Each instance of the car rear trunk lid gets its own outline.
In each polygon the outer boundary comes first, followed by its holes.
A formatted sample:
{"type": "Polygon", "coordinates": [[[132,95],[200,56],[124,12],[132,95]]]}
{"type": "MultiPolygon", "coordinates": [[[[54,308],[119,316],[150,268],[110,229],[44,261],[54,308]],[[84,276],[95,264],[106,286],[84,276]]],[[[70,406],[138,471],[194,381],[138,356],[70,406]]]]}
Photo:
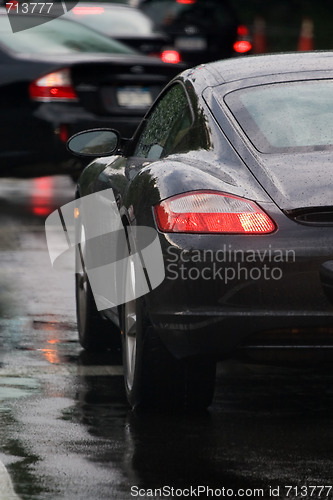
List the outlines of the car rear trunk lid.
{"type": "Polygon", "coordinates": [[[273,154],[261,155],[257,164],[249,167],[252,172],[278,206],[288,214],[300,222],[311,224],[331,224],[333,220],[333,150],[322,150],[303,153],[285,154],[277,155],[273,154]]]}

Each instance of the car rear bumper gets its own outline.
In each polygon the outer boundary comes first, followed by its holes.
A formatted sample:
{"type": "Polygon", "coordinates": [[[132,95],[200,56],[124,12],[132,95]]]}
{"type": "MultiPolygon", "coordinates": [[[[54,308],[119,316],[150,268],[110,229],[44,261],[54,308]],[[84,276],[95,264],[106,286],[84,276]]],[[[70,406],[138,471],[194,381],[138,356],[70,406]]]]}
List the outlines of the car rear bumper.
{"type": "Polygon", "coordinates": [[[238,350],[253,350],[262,351],[282,349],[328,348],[333,350],[333,312],[294,311],[259,310],[255,311],[241,310],[225,310],[221,311],[211,310],[202,311],[196,310],[165,312],[156,313],[152,315],[152,322],[164,343],[173,354],[178,358],[200,355],[206,355],[222,359],[234,354],[238,350]]]}
{"type": "Polygon", "coordinates": [[[239,348],[297,347],[333,346],[333,306],[327,291],[326,274],[322,272],[323,265],[331,260],[333,251],[333,236],[328,228],[303,226],[289,220],[284,220],[285,228],[276,233],[261,237],[241,236],[173,235],[161,236],[166,276],[161,285],[146,296],[147,306],[151,322],[163,341],[174,355],[181,357],[206,353],[220,359],[230,355],[239,348]],[[325,333],[318,335],[322,328],[325,333]]]}

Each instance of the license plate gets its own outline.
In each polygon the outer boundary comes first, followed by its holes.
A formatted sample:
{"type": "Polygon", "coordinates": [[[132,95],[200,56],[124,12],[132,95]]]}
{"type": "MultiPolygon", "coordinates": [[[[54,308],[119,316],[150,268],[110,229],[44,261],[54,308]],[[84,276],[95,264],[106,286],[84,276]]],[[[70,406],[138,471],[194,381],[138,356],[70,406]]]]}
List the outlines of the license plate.
{"type": "Polygon", "coordinates": [[[180,50],[205,50],[207,47],[207,41],[205,38],[201,37],[178,37],[175,41],[176,48],[180,50]]]}
{"type": "Polygon", "coordinates": [[[119,106],[126,107],[147,107],[151,105],[153,101],[152,95],[148,88],[141,87],[119,87],[117,90],[117,101],[119,106]]]}

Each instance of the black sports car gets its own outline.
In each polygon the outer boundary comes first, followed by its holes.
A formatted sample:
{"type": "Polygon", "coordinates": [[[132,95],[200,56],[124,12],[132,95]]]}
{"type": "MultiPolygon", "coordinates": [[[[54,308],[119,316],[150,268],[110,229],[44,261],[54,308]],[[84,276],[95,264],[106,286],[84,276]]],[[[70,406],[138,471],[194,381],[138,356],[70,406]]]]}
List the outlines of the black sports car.
{"type": "MultiPolygon", "coordinates": [[[[13,13],[15,23],[20,23],[20,31],[12,32],[7,13],[4,9],[0,14],[0,108],[2,117],[0,127],[0,171],[2,175],[12,175],[19,167],[21,172],[42,175],[61,172],[65,168],[70,171],[73,167],[73,157],[66,150],[66,142],[69,136],[88,127],[105,126],[118,128],[124,136],[132,136],[142,117],[165,84],[181,70],[176,65],[163,63],[160,59],[145,56],[122,44],[111,40],[99,33],[77,23],[61,18],[50,20],[46,15],[13,13]],[[49,21],[32,28],[31,22],[49,21]]],[[[25,4],[26,8],[33,8],[35,4],[25,4]]]]}
{"type": "Polygon", "coordinates": [[[206,407],[212,402],[216,360],[240,353],[256,353],[266,360],[282,352],[327,354],[333,347],[332,267],[333,251],[333,52],[257,56],[216,62],[185,71],[169,84],[151,108],[131,140],[121,140],[113,130],[88,131],[69,140],[71,152],[88,156],[108,156],[92,162],[81,174],[76,193],[82,203],[91,195],[112,193],[108,207],[103,197],[91,223],[84,218],[84,211],[77,207],[78,233],[77,307],[80,342],[87,349],[103,348],[116,340],[121,330],[126,391],[130,404],[206,407]],[[124,286],[135,291],[112,302],[106,286],[97,287],[94,271],[98,266],[108,285],[124,286]],[[114,263],[126,257],[115,278],[109,279],[104,273],[110,252],[114,263]],[[115,231],[124,227],[126,238],[101,238],[102,233],[115,231]],[[107,229],[110,216],[118,212],[121,225],[107,229]],[[90,259],[97,244],[101,249],[97,260],[90,259]],[[151,229],[152,235],[141,238],[144,229],[151,229]],[[97,224],[105,226],[96,233],[97,224]],[[164,272],[160,267],[161,256],[164,272]]]}

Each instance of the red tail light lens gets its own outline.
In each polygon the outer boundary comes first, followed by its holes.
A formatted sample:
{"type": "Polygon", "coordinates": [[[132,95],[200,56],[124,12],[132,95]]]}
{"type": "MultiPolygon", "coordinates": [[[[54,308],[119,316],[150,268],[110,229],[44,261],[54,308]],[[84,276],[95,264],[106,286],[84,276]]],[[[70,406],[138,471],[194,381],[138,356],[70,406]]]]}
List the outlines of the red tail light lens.
{"type": "Polygon", "coordinates": [[[77,95],[73,87],[70,75],[69,69],[62,69],[39,78],[30,84],[29,91],[30,98],[35,101],[49,102],[54,101],[73,101],[77,100],[77,95]]]}
{"type": "Polygon", "coordinates": [[[180,54],[175,50],[164,50],[161,54],[161,58],[163,62],[168,63],[172,63],[177,64],[181,61],[180,54]]]}
{"type": "Polygon", "coordinates": [[[154,207],[155,214],[158,227],[162,232],[195,233],[226,233],[249,234],[267,234],[273,232],[276,228],[275,224],[265,212],[258,206],[254,202],[235,196],[218,192],[206,191],[198,191],[176,196],[163,201],[154,207]]]}

